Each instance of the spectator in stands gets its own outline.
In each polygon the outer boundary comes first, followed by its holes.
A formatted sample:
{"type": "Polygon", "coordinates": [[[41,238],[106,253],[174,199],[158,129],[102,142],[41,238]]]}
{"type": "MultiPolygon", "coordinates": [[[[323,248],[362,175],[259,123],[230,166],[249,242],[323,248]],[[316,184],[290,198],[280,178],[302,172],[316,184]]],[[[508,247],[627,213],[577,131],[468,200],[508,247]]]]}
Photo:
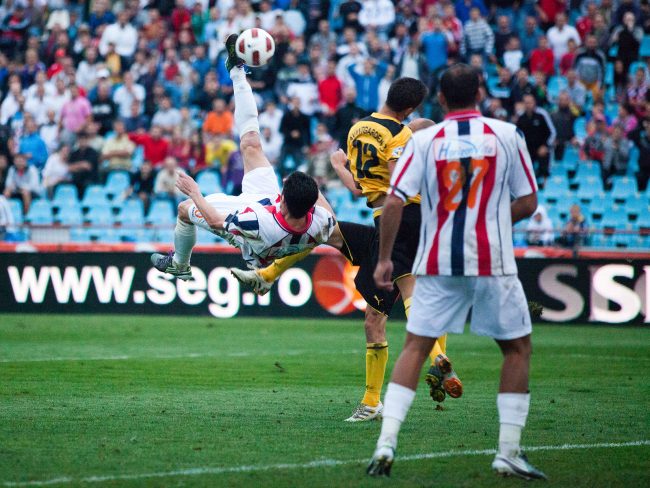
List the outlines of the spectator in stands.
{"type": "Polygon", "coordinates": [[[18,111],[19,107],[18,101],[22,96],[22,87],[18,79],[14,79],[9,82],[9,90],[0,106],[0,124],[5,125],[14,114],[18,111]]]}
{"type": "Polygon", "coordinates": [[[636,129],[638,125],[638,121],[634,113],[634,108],[628,103],[624,103],[619,105],[618,110],[618,114],[616,118],[612,122],[614,126],[618,126],[624,131],[624,135],[627,136],[631,132],[636,129]]]}
{"type": "Polygon", "coordinates": [[[549,48],[547,37],[543,35],[539,37],[538,43],[538,47],[533,50],[530,55],[529,68],[532,73],[538,72],[542,72],[548,77],[554,75],[555,71],[555,61],[552,49],[549,48]]]}
{"type": "Polygon", "coordinates": [[[499,15],[497,18],[494,41],[496,58],[500,60],[503,58],[503,54],[507,48],[507,46],[514,34],[512,30],[510,17],[506,15],[499,15]]]}
{"type": "Polygon", "coordinates": [[[597,40],[594,35],[588,35],[585,42],[585,46],[581,48],[577,51],[574,63],[574,69],[576,70],[578,77],[588,90],[591,90],[595,97],[598,92],[605,73],[606,58],[604,53],[598,47],[597,40]]]}
{"type": "Polygon", "coordinates": [[[92,108],[87,98],[81,94],[76,84],[72,83],[69,87],[70,95],[70,99],[61,107],[61,119],[63,130],[61,134],[62,140],[70,144],[74,142],[79,132],[85,130],[88,124],[92,119],[92,108]]]}
{"type": "Polygon", "coordinates": [[[56,112],[53,110],[48,110],[47,115],[47,121],[40,127],[39,132],[41,138],[46,145],[48,153],[49,154],[55,150],[59,145],[60,141],[59,134],[59,124],[57,120],[56,112]]]}
{"type": "Polygon", "coordinates": [[[551,115],[551,119],[556,130],[557,134],[554,156],[556,161],[560,161],[564,159],[564,155],[565,149],[568,144],[577,145],[577,140],[575,136],[574,125],[575,120],[579,112],[571,106],[571,101],[568,92],[564,91],[559,94],[557,109],[551,115]]]}
{"type": "Polygon", "coordinates": [[[85,58],[79,64],[76,71],[76,83],[88,91],[95,87],[96,84],[99,77],[99,72],[106,69],[103,64],[98,59],[98,54],[97,49],[93,47],[89,47],[85,52],[85,58]]]}
{"type": "Polygon", "coordinates": [[[640,192],[646,191],[650,177],[650,119],[644,119],[642,125],[630,134],[629,138],[635,145],[639,151],[639,161],[638,159],[639,170],[636,175],[637,178],[638,188],[640,192]]]}
{"type": "Polygon", "coordinates": [[[584,112],[585,105],[587,92],[585,87],[579,79],[575,70],[569,70],[566,75],[567,79],[567,86],[566,90],[568,93],[571,100],[572,105],[579,108],[581,112],[584,112]]]}
{"type": "Polygon", "coordinates": [[[588,228],[586,219],[582,213],[581,208],[578,204],[575,204],[570,207],[570,213],[569,218],[563,229],[562,233],[558,241],[562,246],[570,248],[576,248],[586,244],[588,236],[588,228]]]}
{"type": "MultiPolygon", "coordinates": [[[[104,135],[111,130],[113,121],[114,121],[117,115],[117,107],[111,96],[111,85],[107,82],[100,82],[97,86],[96,93],[96,97],[92,100],[91,105],[92,117],[95,122],[99,124],[100,128],[100,134],[104,135]]],[[[104,69],[101,74],[108,74],[107,70],[104,69]]]]}
{"type": "MultiPolygon", "coordinates": [[[[433,21],[432,28],[422,33],[420,39],[420,43],[425,55],[427,69],[431,72],[447,64],[447,57],[450,44],[454,40],[452,34],[444,28],[442,21],[436,16],[433,21]]],[[[410,41],[407,52],[417,52],[418,48],[414,41],[410,41]]]]}
{"type": "Polygon", "coordinates": [[[310,66],[308,61],[302,61],[298,63],[297,74],[297,78],[289,83],[287,87],[287,96],[291,98],[296,98],[300,99],[300,108],[301,112],[310,117],[314,115],[318,110],[319,105],[318,102],[319,99],[318,88],[314,81],[310,72],[310,66]]]}
{"type": "Polygon", "coordinates": [[[41,189],[39,177],[39,173],[35,166],[27,164],[27,155],[20,153],[16,153],[13,159],[13,166],[9,167],[5,183],[4,194],[5,198],[18,198],[22,200],[23,206],[23,213],[28,213],[32,200],[40,194],[41,189]]]}
{"type": "Polygon", "coordinates": [[[334,143],[324,124],[318,124],[316,131],[316,139],[310,148],[309,153],[309,157],[307,169],[308,174],[313,176],[321,190],[326,190],[328,182],[336,178],[335,173],[330,163],[330,156],[334,151],[334,143]]]}
{"type": "Polygon", "coordinates": [[[483,0],[457,0],[455,3],[455,8],[457,16],[463,24],[470,20],[472,14],[471,10],[474,8],[478,9],[479,15],[483,16],[487,16],[489,12],[483,0]]]}
{"type": "Polygon", "coordinates": [[[283,140],[279,133],[274,133],[270,127],[266,126],[261,126],[261,137],[260,139],[263,151],[273,166],[277,166],[282,149],[283,140]]]}
{"type": "Polygon", "coordinates": [[[378,33],[385,36],[390,30],[395,20],[395,5],[389,0],[363,0],[361,10],[358,16],[359,24],[365,29],[371,28],[376,29],[378,33]]]}
{"type": "Polygon", "coordinates": [[[231,111],[227,109],[225,101],[222,99],[218,98],[213,101],[213,109],[208,114],[203,124],[202,130],[203,128],[204,137],[219,135],[227,137],[231,137],[233,129],[234,123],[233,115],[231,111]]]}
{"type": "Polygon", "coordinates": [[[72,178],[72,182],[77,188],[79,198],[82,198],[87,186],[91,184],[98,183],[99,157],[99,153],[89,145],[90,139],[87,133],[83,132],[78,135],[77,143],[77,148],[70,154],[69,161],[69,168],[72,178]]]}
{"type": "Polygon", "coordinates": [[[292,99],[287,111],[284,115],[282,119],[280,130],[284,138],[284,144],[280,158],[280,164],[279,168],[281,175],[285,175],[293,168],[301,164],[303,159],[306,154],[311,139],[310,128],[310,121],[308,117],[300,111],[300,101],[297,97],[292,99]],[[293,161],[293,166],[289,166],[288,160],[290,157],[293,161]]]}
{"type": "Polygon", "coordinates": [[[154,167],[161,165],[168,154],[168,141],[163,137],[161,127],[153,125],[151,128],[150,134],[141,129],[135,133],[129,133],[129,137],[137,146],[142,146],[144,150],[144,158],[150,161],[154,167]]]}
{"type": "Polygon", "coordinates": [[[522,102],[524,96],[529,94],[536,95],[536,91],[534,85],[530,82],[528,69],[522,68],[517,72],[516,81],[512,87],[511,92],[511,98],[510,105],[514,107],[518,103],[522,102]]]}
{"type": "Polygon", "coordinates": [[[179,110],[172,106],[171,100],[168,96],[164,96],[161,100],[159,108],[154,115],[151,123],[154,125],[160,126],[165,135],[170,135],[173,131],[181,122],[181,115],[179,110]]]}
{"type": "Polygon", "coordinates": [[[634,73],[634,77],[627,89],[626,97],[629,104],[633,107],[635,115],[639,118],[644,118],[646,114],[646,106],[645,108],[646,95],[648,92],[648,83],[646,75],[646,69],[643,67],[638,67],[634,73]]]}
{"type": "MultiPolygon", "coordinates": [[[[550,47],[553,50],[554,58],[559,61],[568,50],[568,43],[569,39],[573,39],[578,46],[582,43],[578,31],[572,26],[567,24],[567,18],[565,13],[558,13],[555,18],[555,25],[547,31],[547,35],[550,47]]],[[[554,2],[556,0],[549,0],[554,2]]]]}
{"type": "Polygon", "coordinates": [[[26,117],[24,125],[24,131],[22,136],[19,141],[19,145],[18,150],[28,158],[28,165],[37,167],[36,169],[41,170],[45,165],[48,155],[48,151],[45,143],[39,134],[37,125],[32,117],[26,117]]]}
{"type": "Polygon", "coordinates": [[[362,68],[362,73],[357,72],[357,64],[348,65],[348,71],[354,81],[357,92],[357,104],[363,109],[370,112],[377,109],[378,101],[378,86],[385,73],[387,66],[385,62],[378,62],[368,57],[364,62],[362,68]]]}
{"type": "Polygon", "coordinates": [[[318,87],[320,106],[320,111],[328,122],[330,127],[333,127],[335,114],[343,99],[343,84],[336,75],[336,61],[332,59],[328,61],[326,74],[318,83],[318,87]]]}
{"type": "Polygon", "coordinates": [[[125,125],[125,127],[128,133],[134,132],[145,131],[149,126],[149,121],[147,116],[142,113],[141,104],[136,99],[132,103],[129,116],[121,118],[125,125]]]}
{"type": "Polygon", "coordinates": [[[547,214],[546,209],[543,205],[539,205],[533,215],[528,222],[526,232],[526,241],[528,245],[535,246],[549,246],[553,245],[555,240],[554,231],[554,226],[552,221],[547,214]]]}
{"type": "Polygon", "coordinates": [[[6,155],[0,152],[0,194],[4,194],[5,187],[9,166],[9,162],[6,155]]]}
{"type": "Polygon", "coordinates": [[[532,94],[527,94],[523,96],[524,113],[519,116],[517,122],[517,127],[521,130],[524,135],[531,158],[536,165],[536,175],[544,181],[549,176],[550,150],[554,144],[556,136],[555,128],[548,113],[543,109],[537,106],[535,98],[532,94]]]}
{"type": "Polygon", "coordinates": [[[636,20],[634,12],[628,11],[623,16],[622,24],[615,27],[612,33],[610,44],[618,47],[616,58],[622,62],[624,67],[624,71],[628,72],[630,65],[639,58],[639,50],[644,33],[642,28],[636,25],[636,20]]]}
{"type": "Polygon", "coordinates": [[[55,188],[60,184],[65,182],[69,182],[71,178],[69,164],[70,151],[69,146],[62,143],[58,150],[49,156],[42,173],[42,185],[46,195],[49,199],[53,197],[55,188]]]}
{"type": "Polygon", "coordinates": [[[189,139],[183,137],[181,127],[178,126],[173,129],[169,144],[168,155],[174,158],[177,162],[179,167],[185,170],[189,169],[190,160],[192,155],[191,147],[191,143],[189,139]]]}
{"type": "Polygon", "coordinates": [[[368,112],[356,104],[356,90],[351,87],[346,88],[344,93],[345,99],[345,104],[336,112],[336,125],[339,143],[339,147],[347,151],[347,135],[350,128],[357,122],[368,114],[368,112]]]}
{"type": "Polygon", "coordinates": [[[529,15],[525,18],[523,31],[519,33],[522,50],[526,58],[529,59],[530,54],[538,45],[539,37],[545,33],[539,28],[536,17],[529,15]]]}
{"type": "Polygon", "coordinates": [[[507,44],[506,48],[503,54],[503,65],[511,72],[517,72],[521,67],[524,59],[524,55],[520,47],[520,42],[517,37],[511,36],[507,44]]]}
{"type": "Polygon", "coordinates": [[[177,199],[182,198],[182,193],[176,187],[176,182],[178,178],[177,171],[183,171],[179,168],[176,159],[168,156],[165,159],[162,167],[155,178],[154,187],[154,194],[156,198],[166,198],[171,200],[175,203],[177,199]]]}
{"type": "Polygon", "coordinates": [[[27,37],[27,32],[31,19],[27,15],[23,4],[17,2],[12,12],[3,19],[0,25],[0,49],[10,57],[12,57],[23,48],[27,37]]]}
{"type": "Polygon", "coordinates": [[[602,164],[604,159],[605,141],[607,138],[607,126],[605,116],[597,113],[587,125],[587,136],[583,145],[583,154],[586,159],[596,161],[602,164]]]}
{"type": "Polygon", "coordinates": [[[132,167],[132,159],[136,145],[129,139],[124,122],[118,119],[113,123],[114,136],[106,140],[101,152],[101,158],[107,161],[106,171],[119,170],[125,170],[130,171],[132,167]]]}
{"type": "Polygon", "coordinates": [[[563,55],[560,61],[559,66],[559,70],[561,75],[566,76],[567,72],[574,67],[578,47],[574,39],[569,39],[567,46],[568,51],[563,55]]]}
{"type": "Polygon", "coordinates": [[[134,194],[141,199],[145,207],[145,210],[148,209],[150,197],[153,194],[155,175],[152,164],[148,160],[144,160],[140,167],[136,172],[131,174],[130,186],[125,191],[123,198],[128,198],[134,194]]]}
{"type": "Polygon", "coordinates": [[[494,33],[485,20],[481,15],[481,10],[477,7],[472,7],[470,11],[470,18],[464,25],[464,34],[459,53],[467,59],[473,54],[480,54],[487,58],[494,60],[493,50],[494,48],[494,33]]]}
{"type": "Polygon", "coordinates": [[[129,22],[129,15],[128,10],[124,9],[117,14],[117,22],[106,26],[103,31],[99,44],[99,51],[104,57],[108,52],[108,48],[109,44],[114,44],[116,53],[122,58],[122,62],[129,64],[130,60],[134,54],[137,46],[138,38],[138,32],[129,22]]]}
{"type": "Polygon", "coordinates": [[[240,151],[237,150],[232,151],[227,160],[222,166],[222,183],[227,193],[231,195],[240,195],[242,191],[242,184],[244,173],[243,159],[240,151]]]}
{"type": "Polygon", "coordinates": [[[283,112],[279,109],[274,101],[270,100],[266,102],[264,111],[259,115],[259,122],[261,127],[264,126],[269,128],[274,135],[280,135],[280,129],[281,123],[283,116],[283,112]]]}
{"type": "Polygon", "coordinates": [[[604,157],[602,165],[602,175],[604,183],[608,186],[611,185],[611,176],[624,176],[627,171],[628,164],[632,142],[627,138],[622,126],[614,125],[611,132],[611,136],[606,139],[604,145],[604,157]]]}
{"type": "Polygon", "coordinates": [[[506,68],[500,68],[498,71],[498,82],[490,87],[489,95],[494,99],[499,101],[499,107],[496,107],[490,111],[491,115],[494,116],[494,110],[497,108],[503,108],[509,113],[513,112],[513,107],[511,95],[512,85],[512,76],[510,71],[506,68]]]}
{"type": "Polygon", "coordinates": [[[144,101],[146,93],[144,88],[142,85],[135,83],[133,75],[130,71],[124,72],[124,81],[123,85],[116,89],[113,95],[113,100],[117,105],[119,109],[119,113],[121,117],[126,118],[132,115],[131,111],[134,100],[141,103],[144,101]]]}

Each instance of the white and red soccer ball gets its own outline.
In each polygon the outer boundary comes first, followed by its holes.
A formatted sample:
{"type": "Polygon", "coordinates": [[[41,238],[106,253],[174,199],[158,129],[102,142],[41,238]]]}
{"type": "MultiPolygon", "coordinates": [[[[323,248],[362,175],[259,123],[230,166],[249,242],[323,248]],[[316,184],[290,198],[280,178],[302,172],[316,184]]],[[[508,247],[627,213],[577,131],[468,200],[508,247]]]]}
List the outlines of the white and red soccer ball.
{"type": "Polygon", "coordinates": [[[236,44],[236,51],[238,56],[243,59],[246,65],[253,67],[257,67],[265,65],[271,58],[275,51],[275,43],[271,35],[261,28],[251,28],[242,32],[237,39],[236,44]]]}

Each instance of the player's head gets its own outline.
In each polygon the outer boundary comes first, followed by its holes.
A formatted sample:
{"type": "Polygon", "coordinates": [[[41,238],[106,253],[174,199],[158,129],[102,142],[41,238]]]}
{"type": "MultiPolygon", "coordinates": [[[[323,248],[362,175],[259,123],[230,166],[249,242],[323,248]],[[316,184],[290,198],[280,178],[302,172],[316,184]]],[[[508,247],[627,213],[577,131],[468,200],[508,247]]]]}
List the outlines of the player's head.
{"type": "Polygon", "coordinates": [[[318,198],[319,192],[317,185],[314,179],[305,173],[299,171],[295,171],[288,176],[283,185],[283,201],[290,216],[294,218],[302,218],[313,208],[318,198]]]}
{"type": "Polygon", "coordinates": [[[479,74],[476,69],[468,65],[460,63],[450,67],[443,74],[440,81],[440,94],[439,96],[441,104],[451,111],[463,109],[470,109],[476,106],[479,93],[479,74]]]}
{"type": "Polygon", "coordinates": [[[402,77],[392,82],[390,86],[385,104],[389,109],[398,114],[399,118],[404,119],[414,111],[422,102],[427,94],[428,90],[425,84],[419,80],[407,77],[402,77]]]}

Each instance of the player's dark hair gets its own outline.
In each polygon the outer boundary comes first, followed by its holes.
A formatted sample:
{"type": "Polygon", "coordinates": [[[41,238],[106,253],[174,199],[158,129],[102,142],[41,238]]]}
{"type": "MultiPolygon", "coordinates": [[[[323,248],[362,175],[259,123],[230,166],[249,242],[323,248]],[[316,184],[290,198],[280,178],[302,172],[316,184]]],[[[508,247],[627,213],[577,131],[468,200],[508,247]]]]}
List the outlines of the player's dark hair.
{"type": "Polygon", "coordinates": [[[426,85],[422,81],[409,77],[402,77],[392,82],[387,95],[386,104],[390,109],[398,113],[408,109],[415,109],[422,103],[428,92],[426,85]]]}
{"type": "Polygon", "coordinates": [[[474,68],[465,64],[459,63],[447,69],[443,74],[440,81],[440,88],[449,110],[455,110],[474,106],[479,89],[479,72],[474,68]]]}
{"type": "Polygon", "coordinates": [[[319,195],[318,187],[314,179],[310,176],[303,172],[295,171],[288,176],[283,185],[283,194],[286,206],[291,216],[295,218],[300,218],[305,216],[315,204],[319,195]]]}

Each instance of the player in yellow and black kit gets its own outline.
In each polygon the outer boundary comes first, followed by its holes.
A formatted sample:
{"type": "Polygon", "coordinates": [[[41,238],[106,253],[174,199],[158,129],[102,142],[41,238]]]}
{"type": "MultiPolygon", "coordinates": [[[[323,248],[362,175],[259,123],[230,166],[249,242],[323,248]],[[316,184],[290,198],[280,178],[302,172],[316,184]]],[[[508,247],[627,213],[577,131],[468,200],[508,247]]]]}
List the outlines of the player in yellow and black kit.
{"type": "MultiPolygon", "coordinates": [[[[400,78],[391,84],[385,105],[379,110],[355,124],[348,133],[348,155],[340,150],[331,157],[332,164],[345,186],[356,194],[365,196],[375,219],[375,228],[339,221],[330,244],[340,250],[359,270],[355,279],[356,287],[367,303],[365,324],[367,345],[366,358],[366,390],[362,401],[348,421],[364,421],[379,417],[383,408],[380,399],[388,356],[385,328],[386,321],[398,296],[398,292],[389,292],[377,289],[373,277],[378,255],[378,231],[382,205],[389,187],[392,170],[412,134],[411,130],[431,125],[431,121],[418,120],[409,127],[401,123],[421,104],[428,91],[423,83],[413,78],[400,78]]],[[[419,196],[407,202],[393,253],[394,278],[408,316],[415,279],[410,273],[418,246],[420,223],[419,196]]],[[[462,395],[462,386],[444,353],[446,337],[441,337],[432,350],[432,366],[427,377],[432,397],[437,401],[444,401],[445,391],[453,398],[462,395]]],[[[233,270],[233,274],[242,282],[252,286],[256,292],[266,292],[281,273],[309,253],[304,253],[277,260],[270,266],[261,270],[252,271],[233,270]]]]}

